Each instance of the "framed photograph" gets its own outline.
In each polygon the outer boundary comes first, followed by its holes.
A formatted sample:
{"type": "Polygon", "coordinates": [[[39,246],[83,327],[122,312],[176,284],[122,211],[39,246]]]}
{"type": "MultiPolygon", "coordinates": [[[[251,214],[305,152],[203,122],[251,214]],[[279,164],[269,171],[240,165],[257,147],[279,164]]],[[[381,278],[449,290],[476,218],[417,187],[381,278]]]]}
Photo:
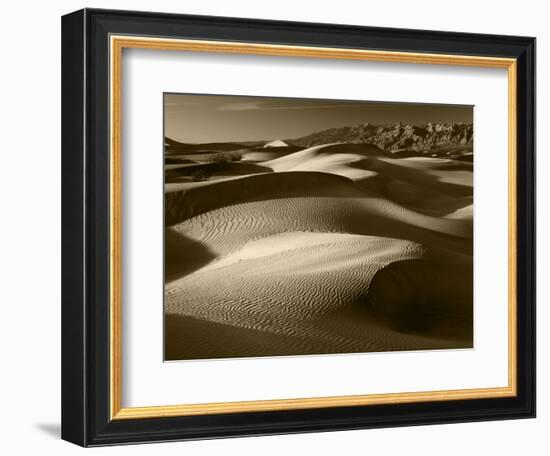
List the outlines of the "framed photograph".
{"type": "Polygon", "coordinates": [[[62,179],[62,438],[83,446],[535,417],[535,83],[535,38],[86,9],[62,17],[62,179]]]}

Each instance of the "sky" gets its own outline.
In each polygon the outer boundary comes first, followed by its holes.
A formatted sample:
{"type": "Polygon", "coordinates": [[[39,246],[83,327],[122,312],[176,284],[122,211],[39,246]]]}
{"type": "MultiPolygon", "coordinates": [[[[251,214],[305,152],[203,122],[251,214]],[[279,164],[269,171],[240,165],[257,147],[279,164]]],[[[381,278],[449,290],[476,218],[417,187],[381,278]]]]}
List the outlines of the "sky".
{"type": "Polygon", "coordinates": [[[297,98],[186,94],[164,94],[165,118],[165,136],[180,142],[190,143],[254,141],[266,141],[296,138],[333,127],[351,126],[367,123],[380,125],[398,122],[416,125],[441,122],[458,122],[471,123],[473,119],[473,106],[451,105],[328,100],[297,98]]]}

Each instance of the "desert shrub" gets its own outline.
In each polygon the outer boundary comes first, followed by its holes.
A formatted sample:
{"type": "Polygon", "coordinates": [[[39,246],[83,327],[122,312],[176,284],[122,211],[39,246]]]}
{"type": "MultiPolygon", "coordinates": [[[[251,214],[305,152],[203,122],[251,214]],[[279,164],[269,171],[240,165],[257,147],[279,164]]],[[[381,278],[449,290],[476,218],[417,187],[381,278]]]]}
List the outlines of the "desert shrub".
{"type": "Polygon", "coordinates": [[[231,151],[233,152],[229,152],[230,160],[231,161],[240,161],[242,157],[242,155],[240,152],[236,151],[231,151]]]}
{"type": "Polygon", "coordinates": [[[207,170],[203,169],[199,169],[192,172],[191,177],[193,182],[196,182],[208,180],[210,178],[210,174],[207,170]]]}
{"type": "Polygon", "coordinates": [[[211,161],[215,163],[227,163],[241,160],[241,153],[237,151],[231,151],[227,152],[221,152],[216,154],[211,157],[211,161]]]}

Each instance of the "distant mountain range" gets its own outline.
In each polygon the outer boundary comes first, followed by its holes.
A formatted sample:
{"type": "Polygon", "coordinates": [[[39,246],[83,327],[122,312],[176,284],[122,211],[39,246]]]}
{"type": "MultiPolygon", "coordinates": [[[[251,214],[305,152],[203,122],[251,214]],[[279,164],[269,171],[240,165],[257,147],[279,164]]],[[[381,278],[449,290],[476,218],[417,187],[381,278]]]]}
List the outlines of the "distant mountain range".
{"type": "Polygon", "coordinates": [[[367,123],[359,125],[327,129],[300,138],[290,139],[286,142],[297,146],[308,147],[335,142],[356,143],[365,143],[374,145],[383,150],[391,152],[401,152],[405,151],[414,152],[429,152],[433,150],[457,147],[461,149],[470,149],[473,144],[473,125],[469,124],[448,122],[449,123],[429,123],[421,126],[398,123],[387,125],[375,125],[367,123]]]}
{"type": "Polygon", "coordinates": [[[227,142],[192,144],[179,142],[165,137],[165,154],[170,155],[201,155],[268,148],[302,148],[333,143],[358,143],[371,144],[388,153],[400,156],[411,156],[427,154],[434,156],[444,156],[464,159],[470,161],[473,157],[473,124],[446,122],[448,123],[430,123],[423,125],[414,125],[398,123],[386,125],[375,125],[367,123],[361,125],[332,128],[313,133],[299,138],[264,141],[227,142]]]}

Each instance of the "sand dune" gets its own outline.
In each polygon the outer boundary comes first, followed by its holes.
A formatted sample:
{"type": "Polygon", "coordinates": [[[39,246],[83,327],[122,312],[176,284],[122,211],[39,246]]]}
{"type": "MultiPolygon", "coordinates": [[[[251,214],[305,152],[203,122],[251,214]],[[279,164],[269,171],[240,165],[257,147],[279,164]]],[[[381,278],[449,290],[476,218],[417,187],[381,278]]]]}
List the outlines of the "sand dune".
{"type": "Polygon", "coordinates": [[[172,225],[186,219],[217,208],[230,206],[237,203],[266,200],[286,197],[331,195],[340,196],[362,195],[359,189],[349,180],[333,174],[314,172],[307,173],[290,172],[278,174],[261,174],[203,182],[189,183],[171,189],[176,190],[165,194],[165,213],[166,225],[172,225]]]}
{"type": "Polygon", "coordinates": [[[465,163],[452,160],[433,158],[422,158],[413,159],[407,158],[401,159],[379,158],[373,166],[379,172],[410,183],[422,188],[427,188],[435,192],[451,196],[472,196],[473,179],[472,166],[470,163],[465,163]]]}
{"type": "Polygon", "coordinates": [[[288,144],[285,142],[281,140],[274,140],[265,144],[263,147],[267,148],[278,147],[288,147],[288,144]]]}
{"type": "Polygon", "coordinates": [[[272,169],[277,172],[286,171],[313,171],[324,172],[344,176],[353,180],[357,180],[367,178],[377,174],[371,170],[356,165],[363,161],[366,157],[379,155],[382,152],[374,146],[366,145],[344,144],[332,144],[311,147],[289,155],[268,161],[264,162],[263,165],[272,169]]]}
{"type": "Polygon", "coordinates": [[[263,162],[262,166],[270,168],[277,172],[290,171],[314,171],[340,175],[359,183],[364,190],[375,190],[383,196],[409,208],[430,215],[444,215],[472,204],[473,169],[472,164],[449,159],[422,157],[396,159],[385,156],[375,146],[359,144],[332,144],[312,147],[292,154],[263,162]]]}
{"type": "Polygon", "coordinates": [[[460,219],[473,220],[473,205],[471,204],[466,206],[465,206],[458,209],[449,214],[446,215],[447,218],[453,218],[460,219]]]}
{"type": "Polygon", "coordinates": [[[284,152],[275,151],[271,151],[263,152],[254,151],[252,152],[248,152],[243,154],[242,159],[244,161],[249,161],[256,162],[267,161],[282,157],[287,154],[284,152]]]}
{"type": "Polygon", "coordinates": [[[459,347],[472,346],[472,171],[469,163],[433,158],[389,158],[375,147],[358,144],[330,144],[284,154],[257,164],[274,172],[185,184],[172,184],[165,200],[166,234],[166,359],[177,359],[354,352],[459,347]]]}
{"type": "MultiPolygon", "coordinates": [[[[247,331],[276,336],[268,353],[280,354],[310,353],[397,350],[411,348],[442,348],[460,343],[460,336],[433,338],[430,333],[432,327],[424,328],[425,332],[398,332],[381,321],[376,311],[370,311],[368,297],[369,285],[373,277],[387,265],[399,261],[421,258],[424,253],[421,245],[402,240],[337,233],[315,233],[295,232],[276,235],[247,243],[242,249],[172,283],[167,288],[166,319],[168,328],[176,327],[181,318],[191,318],[196,331],[205,331],[203,340],[218,339],[217,331],[210,331],[203,321],[247,331]]],[[[166,349],[168,358],[241,356],[248,354],[261,354],[253,341],[248,341],[247,347],[228,353],[212,349],[207,343],[200,347],[190,347],[183,342],[185,334],[171,340],[166,349]]]]}
{"type": "MultiPolygon", "coordinates": [[[[355,262],[360,266],[388,264],[383,258],[397,258],[401,256],[420,257],[422,252],[422,247],[415,243],[387,238],[339,233],[327,233],[295,231],[276,234],[257,239],[250,240],[239,249],[202,268],[194,277],[224,268],[232,268],[239,263],[260,260],[264,261],[260,274],[288,274],[288,269],[277,269],[285,266],[284,255],[294,255],[293,262],[300,274],[328,272],[350,266],[355,262]],[[334,249],[335,256],[328,262],[318,261],[324,251],[334,249]],[[302,255],[307,251],[316,251],[317,255],[302,255]],[[362,258],[367,253],[369,257],[369,263],[365,262],[362,258]],[[277,262],[272,260],[280,256],[283,261],[277,262]],[[338,249],[345,244],[350,249],[338,249]],[[344,253],[343,259],[338,257],[344,253]]],[[[367,274],[364,278],[368,281],[371,274],[367,274]]]]}
{"type": "Polygon", "coordinates": [[[261,149],[257,148],[253,149],[247,152],[244,152],[241,157],[242,161],[261,162],[265,162],[271,160],[277,159],[296,152],[301,150],[304,148],[293,146],[278,146],[280,147],[264,148],[261,149]]]}

